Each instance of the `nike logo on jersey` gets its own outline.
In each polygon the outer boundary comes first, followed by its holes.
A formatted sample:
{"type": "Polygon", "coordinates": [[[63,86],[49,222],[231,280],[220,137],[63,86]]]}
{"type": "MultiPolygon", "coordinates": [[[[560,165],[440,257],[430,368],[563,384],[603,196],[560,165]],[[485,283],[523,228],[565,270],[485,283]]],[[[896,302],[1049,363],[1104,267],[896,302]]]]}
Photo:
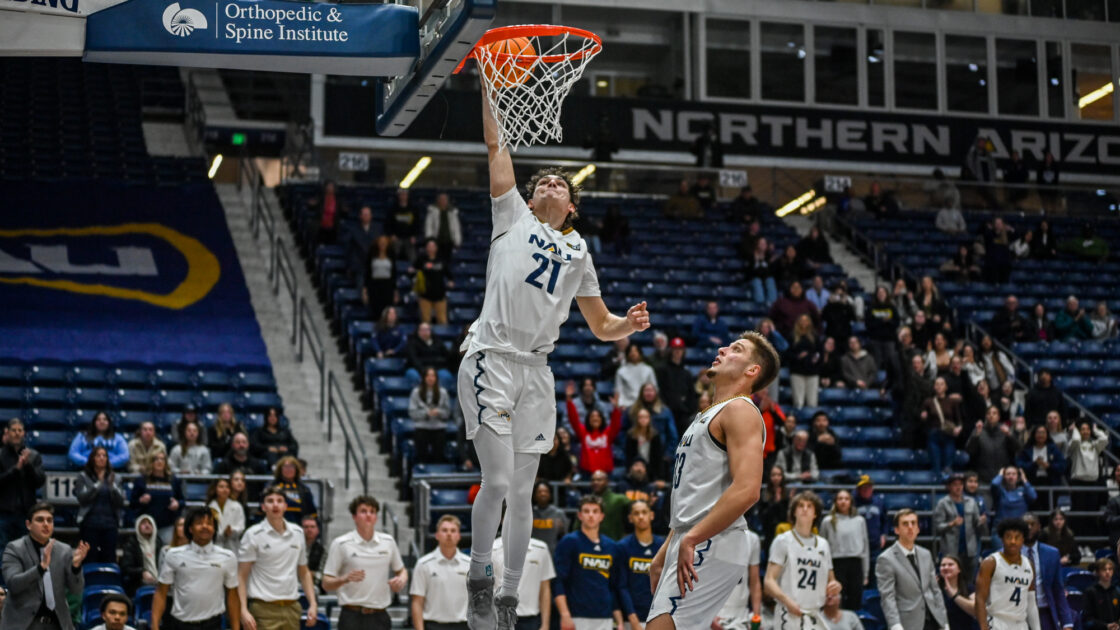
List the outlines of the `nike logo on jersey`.
{"type": "Polygon", "coordinates": [[[546,441],[546,439],[543,433],[539,433],[537,437],[536,436],[535,441],[546,441]]]}
{"type": "Polygon", "coordinates": [[[561,256],[566,261],[571,261],[571,254],[562,254],[558,246],[554,243],[546,241],[535,234],[530,234],[527,242],[531,245],[535,245],[541,249],[561,256]]]}

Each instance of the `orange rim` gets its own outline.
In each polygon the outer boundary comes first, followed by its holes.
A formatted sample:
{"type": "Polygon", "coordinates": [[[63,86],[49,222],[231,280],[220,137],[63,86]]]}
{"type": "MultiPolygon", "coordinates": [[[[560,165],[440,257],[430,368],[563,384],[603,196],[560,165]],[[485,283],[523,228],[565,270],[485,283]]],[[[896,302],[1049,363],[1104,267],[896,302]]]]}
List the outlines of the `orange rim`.
{"type": "MultiPolygon", "coordinates": [[[[596,54],[602,50],[601,38],[590,31],[574,27],[536,24],[538,25],[518,25],[495,28],[486,32],[468,56],[477,58],[478,50],[496,42],[520,37],[549,36],[568,34],[579,36],[594,42],[592,47],[565,54],[539,55],[508,53],[489,53],[500,62],[512,60],[517,65],[530,66],[538,60],[545,63],[555,63],[580,59],[590,54],[596,54]]],[[[464,58],[453,73],[458,73],[466,62],[464,58]]]]}

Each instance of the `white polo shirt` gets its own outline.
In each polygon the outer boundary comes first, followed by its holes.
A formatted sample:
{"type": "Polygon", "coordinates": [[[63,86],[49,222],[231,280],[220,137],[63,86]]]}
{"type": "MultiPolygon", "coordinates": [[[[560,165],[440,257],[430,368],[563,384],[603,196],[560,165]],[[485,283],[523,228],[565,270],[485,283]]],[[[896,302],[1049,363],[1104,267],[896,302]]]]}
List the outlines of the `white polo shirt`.
{"type": "MultiPolygon", "coordinates": [[[[556,577],[552,556],[546,543],[536,539],[530,539],[529,545],[518,590],[519,601],[516,612],[518,617],[530,617],[540,614],[540,597],[541,583],[556,577]]],[[[491,559],[494,571],[495,584],[502,584],[504,569],[503,538],[497,538],[494,543],[491,559]]]]}
{"type": "Polygon", "coordinates": [[[247,582],[247,598],[269,601],[299,600],[298,567],[307,565],[307,552],[304,534],[299,526],[287,522],[283,533],[277,531],[265,520],[247,529],[242,538],[238,558],[241,563],[254,563],[247,582]]]}
{"type": "Polygon", "coordinates": [[[177,620],[190,623],[209,619],[225,613],[226,590],[238,587],[237,560],[231,551],[211,543],[203,547],[192,542],[184,546],[169,548],[160,569],[158,579],[159,583],[171,586],[171,595],[173,599],[172,616],[177,620]]]}
{"type": "Polygon", "coordinates": [[[415,566],[409,595],[424,596],[423,620],[441,623],[465,623],[467,619],[467,610],[468,598],[466,578],[470,565],[470,557],[458,551],[449,560],[438,548],[432,552],[421,557],[415,566]]]}
{"type": "Polygon", "coordinates": [[[388,581],[394,574],[404,568],[398,546],[391,535],[375,531],[372,538],[367,541],[355,530],[338,537],[331,543],[323,570],[323,575],[337,578],[344,577],[352,570],[363,570],[367,574],[362,581],[346,583],[337,590],[339,604],[384,609],[390,605],[392,596],[388,581]]]}

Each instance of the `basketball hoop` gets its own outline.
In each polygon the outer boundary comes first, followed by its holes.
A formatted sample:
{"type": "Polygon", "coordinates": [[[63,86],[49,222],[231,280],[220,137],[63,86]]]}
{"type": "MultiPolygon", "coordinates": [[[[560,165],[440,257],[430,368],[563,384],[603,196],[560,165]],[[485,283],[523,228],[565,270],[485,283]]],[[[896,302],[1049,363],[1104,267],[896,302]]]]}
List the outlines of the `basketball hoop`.
{"type": "MultiPolygon", "coordinates": [[[[560,113],[563,101],[576,81],[582,76],[585,66],[602,48],[601,39],[590,31],[564,26],[542,25],[520,25],[492,29],[485,34],[470,54],[478,63],[484,82],[489,89],[488,104],[499,128],[499,145],[514,150],[518,147],[541,143],[550,139],[557,142],[562,140],[560,113]]],[[[458,73],[463,66],[461,62],[454,72],[458,73]]]]}

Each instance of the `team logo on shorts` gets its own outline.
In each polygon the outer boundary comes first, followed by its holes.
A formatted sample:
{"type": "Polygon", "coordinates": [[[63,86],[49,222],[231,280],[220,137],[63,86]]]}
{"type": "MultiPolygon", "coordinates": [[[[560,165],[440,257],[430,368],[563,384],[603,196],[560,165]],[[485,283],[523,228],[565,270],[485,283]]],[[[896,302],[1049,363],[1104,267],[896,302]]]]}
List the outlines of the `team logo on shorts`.
{"type": "Polygon", "coordinates": [[[507,422],[511,422],[511,417],[509,411],[498,411],[497,414],[499,419],[501,419],[507,422]]]}

